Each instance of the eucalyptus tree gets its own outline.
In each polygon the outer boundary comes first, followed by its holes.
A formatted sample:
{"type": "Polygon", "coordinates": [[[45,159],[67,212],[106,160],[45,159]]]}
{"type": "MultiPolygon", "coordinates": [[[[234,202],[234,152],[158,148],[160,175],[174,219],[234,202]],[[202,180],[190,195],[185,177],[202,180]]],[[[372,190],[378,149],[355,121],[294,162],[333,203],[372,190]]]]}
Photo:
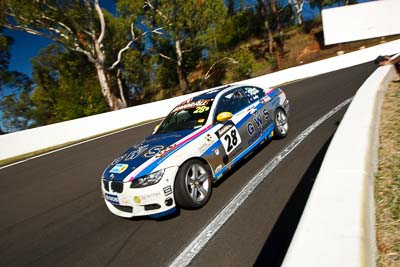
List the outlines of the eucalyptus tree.
{"type": "Polygon", "coordinates": [[[31,104],[29,100],[29,96],[32,86],[32,82],[30,78],[24,74],[17,71],[13,71],[9,70],[10,58],[11,56],[10,51],[10,47],[12,43],[12,38],[3,35],[0,28],[0,108],[2,112],[2,123],[8,132],[27,128],[30,123],[29,115],[31,108],[31,104]]]}
{"type": "Polygon", "coordinates": [[[147,25],[152,28],[162,27],[162,35],[152,35],[152,39],[154,50],[161,58],[170,62],[175,66],[180,88],[184,92],[189,91],[189,85],[187,77],[188,73],[194,69],[203,55],[207,53],[207,48],[212,45],[204,41],[207,35],[226,17],[227,11],[223,0],[178,0],[174,1],[164,0],[144,0],[145,5],[147,21],[147,25]]]}
{"type": "Polygon", "coordinates": [[[322,8],[327,6],[331,6],[335,4],[340,5],[349,5],[358,3],[358,0],[309,0],[310,5],[313,7],[317,6],[318,8],[322,9],[322,8]]]}
{"type": "Polygon", "coordinates": [[[301,25],[303,24],[303,18],[302,14],[305,1],[306,0],[289,0],[288,2],[293,8],[295,10],[297,21],[298,24],[301,25]]]}
{"type": "MultiPolygon", "coordinates": [[[[112,110],[123,108],[127,106],[124,90],[120,85],[118,75],[123,52],[130,48],[141,36],[135,24],[136,20],[132,20],[128,23],[124,21],[120,23],[111,23],[116,17],[100,7],[98,0],[70,0],[66,1],[48,0],[25,1],[21,0],[1,0],[1,9],[0,24],[8,29],[23,31],[27,33],[44,37],[63,45],[67,49],[84,55],[95,70],[102,94],[108,106],[112,110]]],[[[135,18],[139,16],[143,10],[143,4],[138,1],[131,1],[132,11],[131,17],[135,18]]]]}
{"type": "Polygon", "coordinates": [[[31,87],[31,80],[24,74],[17,71],[13,71],[9,70],[10,58],[11,58],[10,49],[13,39],[7,36],[3,35],[0,28],[0,94],[4,93],[5,89],[13,89],[13,91],[29,90],[31,87]]]}

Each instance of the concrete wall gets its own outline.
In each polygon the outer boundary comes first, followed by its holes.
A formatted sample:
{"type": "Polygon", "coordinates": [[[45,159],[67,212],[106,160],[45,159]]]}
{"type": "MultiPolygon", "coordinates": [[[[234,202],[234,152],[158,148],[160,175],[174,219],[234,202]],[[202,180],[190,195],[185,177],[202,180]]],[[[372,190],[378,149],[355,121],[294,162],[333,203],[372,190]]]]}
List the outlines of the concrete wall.
{"type": "Polygon", "coordinates": [[[326,45],[353,41],[391,35],[400,34],[400,17],[399,13],[400,7],[400,0],[383,0],[381,1],[376,1],[347,6],[326,9],[322,10],[322,17],[325,43],[326,45]]]}
{"type": "Polygon", "coordinates": [[[385,66],[378,69],[366,80],[355,96],[333,138],[325,157],[293,239],[282,266],[287,267],[303,266],[312,267],[329,267],[346,266],[353,267],[376,266],[376,251],[374,197],[374,175],[377,169],[379,138],[378,132],[382,99],[388,83],[397,75],[393,66],[385,66]]]}

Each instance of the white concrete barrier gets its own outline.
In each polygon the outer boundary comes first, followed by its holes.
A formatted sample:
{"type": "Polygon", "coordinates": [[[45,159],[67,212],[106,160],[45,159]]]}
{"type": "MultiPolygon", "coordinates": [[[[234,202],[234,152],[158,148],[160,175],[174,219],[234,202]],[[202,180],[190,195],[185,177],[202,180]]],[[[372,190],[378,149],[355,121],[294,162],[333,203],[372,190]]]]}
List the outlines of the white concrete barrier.
{"type": "Polygon", "coordinates": [[[377,160],[379,140],[378,130],[380,117],[380,110],[383,96],[389,82],[395,77],[396,73],[392,65],[379,68],[369,77],[358,91],[341,122],[328,149],[297,229],[283,263],[283,267],[305,266],[310,267],[333,267],[344,266],[348,267],[375,266],[376,262],[375,217],[374,208],[374,175],[377,169],[377,160]]]}
{"type": "MultiPolygon", "coordinates": [[[[92,116],[22,131],[8,134],[0,136],[0,160],[1,160],[68,143],[84,139],[145,121],[152,120],[165,116],[174,106],[193,95],[192,94],[170,99],[133,107],[122,110],[110,112],[92,116]]],[[[395,41],[390,42],[344,55],[288,69],[240,82],[242,83],[267,86],[272,87],[287,82],[310,77],[374,60],[378,55],[393,54],[399,51],[400,45],[400,40],[395,41]]]]}
{"type": "Polygon", "coordinates": [[[400,0],[382,0],[352,5],[326,9],[322,10],[322,18],[324,34],[324,39],[325,45],[334,44],[385,36],[399,34],[400,30],[399,16],[400,4],[400,0]]]}

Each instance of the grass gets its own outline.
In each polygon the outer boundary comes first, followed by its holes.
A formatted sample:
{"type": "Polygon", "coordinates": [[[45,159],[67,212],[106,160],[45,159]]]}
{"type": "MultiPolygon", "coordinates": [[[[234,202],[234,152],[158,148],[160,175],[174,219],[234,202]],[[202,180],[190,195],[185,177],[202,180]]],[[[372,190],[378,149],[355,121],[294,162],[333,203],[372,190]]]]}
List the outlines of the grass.
{"type": "Polygon", "coordinates": [[[386,93],[382,109],[380,131],[380,138],[379,161],[378,173],[375,181],[376,215],[377,244],[379,253],[377,261],[377,265],[383,267],[394,266],[400,266],[400,121],[399,117],[400,113],[400,83],[391,83],[386,93]]]}

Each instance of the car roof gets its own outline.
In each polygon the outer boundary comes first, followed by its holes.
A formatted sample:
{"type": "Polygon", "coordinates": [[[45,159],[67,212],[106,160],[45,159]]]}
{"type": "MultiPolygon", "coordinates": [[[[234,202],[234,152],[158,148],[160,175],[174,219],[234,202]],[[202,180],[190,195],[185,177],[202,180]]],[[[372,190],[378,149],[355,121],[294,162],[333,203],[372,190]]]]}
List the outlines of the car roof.
{"type": "Polygon", "coordinates": [[[232,89],[244,86],[242,85],[223,85],[225,86],[218,87],[207,92],[201,94],[192,98],[192,101],[195,101],[205,99],[215,99],[215,97],[223,91],[227,91],[227,89],[232,89]]]}

